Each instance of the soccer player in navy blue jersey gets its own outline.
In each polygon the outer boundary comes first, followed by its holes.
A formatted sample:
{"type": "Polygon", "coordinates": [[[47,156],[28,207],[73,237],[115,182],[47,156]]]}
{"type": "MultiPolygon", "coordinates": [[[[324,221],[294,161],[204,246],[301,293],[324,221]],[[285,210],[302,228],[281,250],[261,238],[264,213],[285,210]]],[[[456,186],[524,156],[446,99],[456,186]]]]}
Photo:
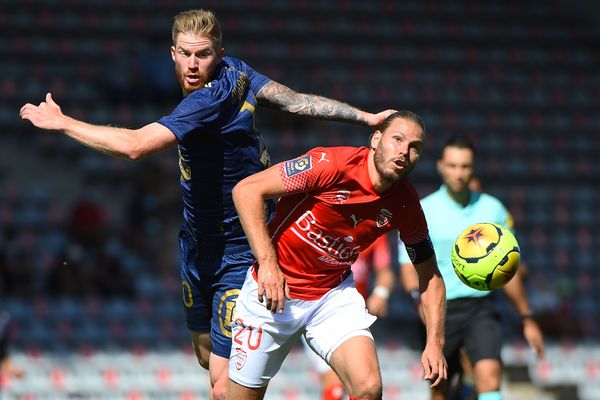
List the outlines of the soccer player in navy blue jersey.
{"type": "Polygon", "coordinates": [[[171,114],[138,129],[126,129],[88,124],[65,115],[49,93],[40,105],[26,104],[20,110],[21,118],[42,129],[59,131],[93,149],[112,156],[135,160],[178,145],[185,221],[180,232],[181,270],[186,318],[197,357],[202,366],[209,369],[212,399],[224,399],[227,381],[227,368],[231,342],[231,317],[236,298],[253,259],[231,198],[231,190],[236,183],[248,176],[267,167],[270,159],[254,126],[255,107],[263,105],[288,112],[327,120],[344,121],[375,127],[394,111],[389,109],[373,115],[341,102],[314,95],[299,93],[256,72],[241,60],[224,56],[219,23],[212,12],[205,10],[192,10],[177,14],[173,24],[171,53],[184,98],[171,114]]]}

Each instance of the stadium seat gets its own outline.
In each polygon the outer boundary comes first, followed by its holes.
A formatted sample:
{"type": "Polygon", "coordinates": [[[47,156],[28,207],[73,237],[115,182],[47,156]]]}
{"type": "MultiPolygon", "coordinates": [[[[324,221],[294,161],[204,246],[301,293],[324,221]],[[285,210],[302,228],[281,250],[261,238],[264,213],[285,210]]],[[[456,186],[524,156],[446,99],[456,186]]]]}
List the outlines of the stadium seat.
{"type": "MultiPolygon", "coordinates": [[[[393,108],[417,110],[430,132],[423,157],[410,179],[422,196],[440,187],[434,164],[441,137],[454,133],[473,135],[481,158],[476,170],[488,191],[503,200],[513,213],[529,272],[528,288],[535,308],[552,309],[568,303],[587,340],[596,340],[599,331],[595,295],[600,286],[597,273],[599,241],[597,237],[600,165],[595,158],[600,150],[598,107],[600,100],[596,27],[575,7],[537,2],[431,2],[382,0],[378,2],[336,1],[204,1],[201,6],[215,9],[224,29],[224,44],[227,54],[245,59],[254,69],[296,89],[330,96],[371,111],[393,108]]],[[[35,300],[2,296],[1,303],[13,314],[18,333],[15,343],[16,350],[44,354],[35,360],[18,356],[35,373],[8,388],[7,398],[199,399],[208,398],[203,374],[192,355],[177,357],[163,354],[155,360],[95,354],[105,348],[132,351],[131,347],[189,348],[189,335],[185,327],[176,265],[158,265],[149,253],[120,238],[127,229],[133,179],[146,166],[96,155],[64,136],[39,134],[15,114],[24,102],[39,102],[49,90],[66,113],[100,124],[140,126],[170,112],[180,98],[168,53],[172,15],[186,7],[198,7],[192,2],[137,0],[42,1],[12,2],[10,12],[0,10],[3,38],[0,42],[0,121],[3,131],[0,159],[11,160],[0,165],[0,261],[5,247],[9,258],[21,253],[34,271],[35,300]],[[135,293],[142,299],[54,298],[46,291],[49,273],[62,261],[64,249],[74,241],[69,232],[70,202],[81,190],[80,183],[93,176],[115,218],[111,223],[120,245],[113,248],[124,269],[135,276],[135,293]],[[93,348],[88,359],[51,358],[46,351],[62,353],[93,348]],[[121,383],[108,390],[103,372],[111,367],[121,383]],[[152,365],[135,375],[131,369],[144,364],[152,365]],[[73,365],[90,365],[92,369],[81,371],[73,365]],[[62,170],[57,179],[51,171],[62,170]]],[[[257,124],[267,140],[275,162],[319,145],[364,144],[368,131],[328,124],[306,123],[259,113],[257,124]]],[[[593,399],[598,388],[585,363],[551,347],[549,362],[530,366],[536,382],[544,385],[577,380],[581,399],[593,399]]],[[[415,355],[386,350],[380,355],[387,389],[385,399],[425,398],[423,387],[390,380],[398,366],[415,355]]],[[[290,387],[279,385],[272,395],[277,398],[315,399],[316,376],[302,374],[303,385],[293,381],[295,369],[281,370],[290,387]]],[[[167,246],[156,233],[181,224],[179,206],[159,205],[168,217],[148,225],[138,240],[167,246]]],[[[415,317],[413,308],[401,297],[390,304],[392,317],[415,317]]],[[[177,177],[176,154],[164,159],[166,175],[177,177]]],[[[86,268],[96,267],[91,256],[86,268]]]]}

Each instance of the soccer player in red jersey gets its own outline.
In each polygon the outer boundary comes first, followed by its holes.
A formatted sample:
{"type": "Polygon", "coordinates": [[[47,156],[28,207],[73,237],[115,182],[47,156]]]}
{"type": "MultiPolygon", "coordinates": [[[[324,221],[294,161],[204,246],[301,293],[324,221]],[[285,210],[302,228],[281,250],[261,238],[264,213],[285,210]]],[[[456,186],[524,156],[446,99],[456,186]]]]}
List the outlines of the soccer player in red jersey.
{"type": "Polygon", "coordinates": [[[360,253],[380,236],[397,229],[418,270],[428,339],[422,356],[424,376],[434,388],[444,384],[448,367],[443,355],[444,335],[445,287],[437,266],[426,223],[416,191],[405,178],[418,161],[424,145],[424,126],[419,117],[407,110],[389,116],[371,138],[371,147],[344,147],[314,148],[303,156],[282,163],[242,180],[234,187],[233,198],[256,261],[249,271],[237,301],[232,328],[233,340],[229,366],[228,400],[263,399],[268,384],[299,336],[304,336],[310,347],[328,363],[340,378],[351,399],[382,399],[381,375],[374,342],[369,328],[376,318],[367,312],[364,300],[355,287],[350,268],[360,253]],[[264,201],[279,197],[274,218],[267,225],[264,201]]]}

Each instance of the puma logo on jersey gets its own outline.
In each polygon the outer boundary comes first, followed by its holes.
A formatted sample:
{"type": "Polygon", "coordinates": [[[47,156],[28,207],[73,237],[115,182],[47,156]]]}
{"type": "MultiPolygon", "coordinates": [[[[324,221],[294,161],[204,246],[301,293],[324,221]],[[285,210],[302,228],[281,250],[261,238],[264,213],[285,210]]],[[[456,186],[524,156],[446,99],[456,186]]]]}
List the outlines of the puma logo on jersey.
{"type": "Polygon", "coordinates": [[[324,152],[321,152],[321,158],[317,160],[317,163],[320,163],[322,161],[330,162],[330,160],[326,159],[326,155],[328,155],[324,152]]]}
{"type": "Polygon", "coordinates": [[[352,220],[354,225],[352,226],[355,228],[356,228],[359,222],[363,220],[363,219],[358,218],[355,214],[352,214],[351,217],[352,220]]]}

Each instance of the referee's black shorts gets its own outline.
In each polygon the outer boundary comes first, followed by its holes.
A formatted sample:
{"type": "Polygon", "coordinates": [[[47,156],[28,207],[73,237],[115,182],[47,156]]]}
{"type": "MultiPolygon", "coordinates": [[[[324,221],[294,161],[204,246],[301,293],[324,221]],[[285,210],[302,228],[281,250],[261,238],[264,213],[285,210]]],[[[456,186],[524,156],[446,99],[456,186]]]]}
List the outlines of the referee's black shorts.
{"type": "Polygon", "coordinates": [[[489,295],[484,297],[474,298],[463,298],[448,300],[446,312],[446,330],[445,335],[446,339],[444,352],[448,363],[449,373],[449,378],[460,370],[459,357],[459,349],[464,347],[473,365],[479,360],[488,359],[500,360],[501,350],[501,334],[500,315],[495,306],[493,297],[489,295]]]}

